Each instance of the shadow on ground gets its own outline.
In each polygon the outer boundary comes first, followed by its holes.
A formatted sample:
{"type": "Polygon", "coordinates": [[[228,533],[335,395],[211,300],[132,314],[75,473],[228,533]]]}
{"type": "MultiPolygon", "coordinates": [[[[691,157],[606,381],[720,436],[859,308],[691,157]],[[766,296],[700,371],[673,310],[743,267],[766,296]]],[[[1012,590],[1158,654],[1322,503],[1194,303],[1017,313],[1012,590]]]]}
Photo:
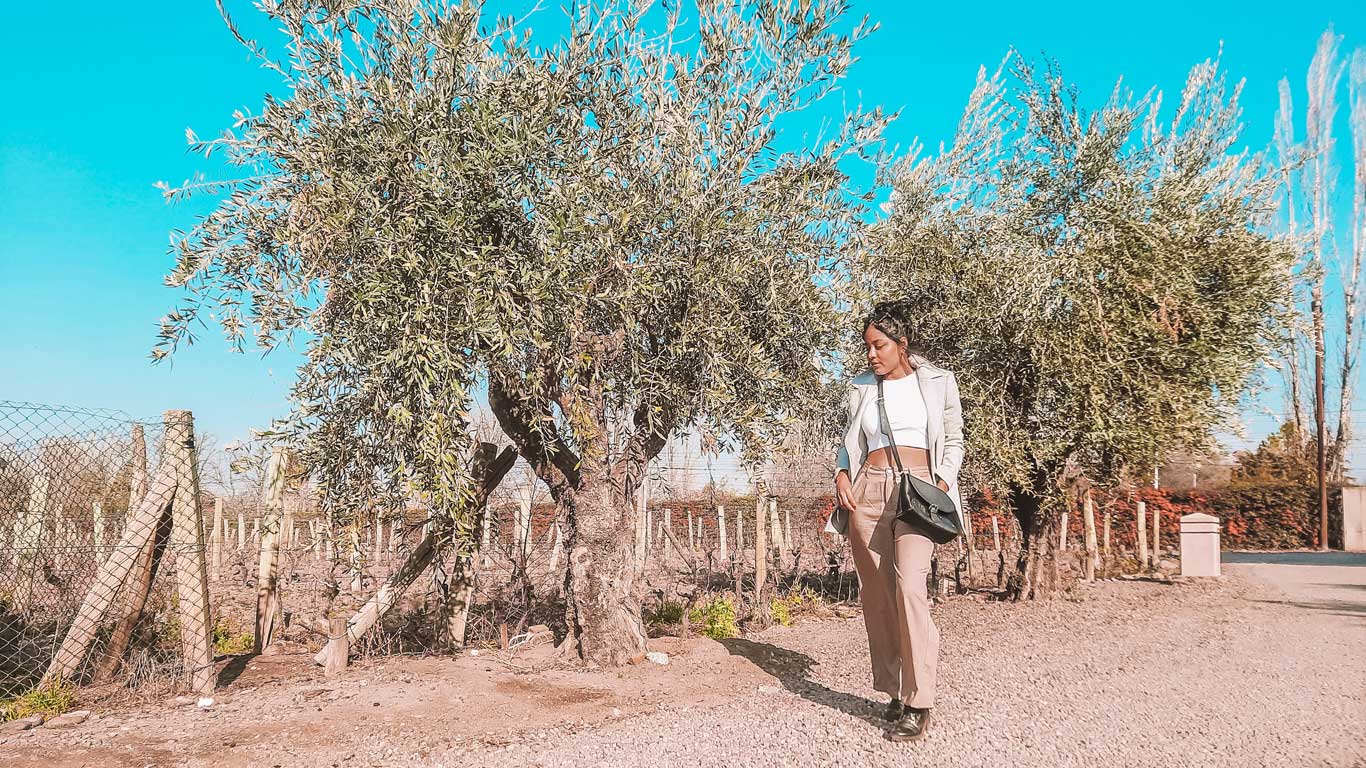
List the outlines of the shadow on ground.
{"type": "Polygon", "coordinates": [[[731,638],[718,641],[733,655],[743,657],[774,677],[788,690],[812,702],[844,713],[879,727],[886,727],[886,722],[879,716],[883,703],[835,690],[813,680],[809,675],[816,662],[810,656],[770,644],[739,638],[731,638]]]}

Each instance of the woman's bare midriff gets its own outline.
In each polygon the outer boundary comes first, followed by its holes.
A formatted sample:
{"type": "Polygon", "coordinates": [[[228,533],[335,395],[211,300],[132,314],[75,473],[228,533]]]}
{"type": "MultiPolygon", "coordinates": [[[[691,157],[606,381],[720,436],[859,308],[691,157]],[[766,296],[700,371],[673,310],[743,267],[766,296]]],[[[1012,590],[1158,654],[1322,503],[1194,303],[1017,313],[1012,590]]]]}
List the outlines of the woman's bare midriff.
{"type": "MultiPolygon", "coordinates": [[[[929,466],[929,451],[923,448],[903,447],[898,447],[897,450],[903,466],[907,468],[914,466],[929,466]]],[[[870,452],[867,459],[867,465],[877,467],[894,467],[895,463],[891,455],[892,447],[883,447],[870,452]]]]}

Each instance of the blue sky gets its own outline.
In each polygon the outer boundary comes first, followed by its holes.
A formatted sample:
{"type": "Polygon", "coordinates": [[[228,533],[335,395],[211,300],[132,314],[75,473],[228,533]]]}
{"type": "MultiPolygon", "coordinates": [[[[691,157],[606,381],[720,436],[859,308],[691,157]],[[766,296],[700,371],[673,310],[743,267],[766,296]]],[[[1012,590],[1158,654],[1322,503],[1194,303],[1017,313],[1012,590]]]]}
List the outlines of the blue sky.
{"type": "MultiPolygon", "coordinates": [[[[25,4],[7,10],[0,28],[7,116],[0,125],[0,399],[120,409],[144,418],[168,408],[192,408],[200,427],[229,441],[283,413],[298,356],[290,352],[231,354],[212,328],[167,364],[152,366],[148,358],[160,316],[175,305],[176,293],[160,283],[170,262],[166,247],[170,230],[190,227],[211,201],[167,205],[152,185],[160,179],[176,183],[209,166],[184,151],[186,127],[208,137],[229,126],[234,108],[259,109],[264,93],[279,86],[227,33],[211,0],[173,2],[25,4]]],[[[1289,75],[1302,105],[1304,74],[1318,36],[1330,22],[1346,37],[1344,49],[1366,45],[1366,2],[1312,0],[1289,5],[1260,2],[1160,2],[1141,4],[981,2],[975,4],[854,2],[854,13],[879,19],[883,27],[857,51],[861,59],[846,84],[845,102],[903,110],[890,138],[904,146],[918,135],[931,147],[950,136],[981,64],[993,68],[1012,46],[1030,56],[1045,53],[1057,60],[1089,104],[1100,105],[1120,76],[1134,89],[1158,86],[1175,98],[1190,66],[1223,50],[1223,63],[1230,75],[1247,79],[1244,100],[1248,144],[1261,147],[1271,139],[1277,79],[1289,75]]],[[[817,129],[823,113],[817,109],[792,121],[790,141],[817,129]]],[[[255,12],[245,1],[226,4],[246,30],[262,29],[255,12]]],[[[1254,437],[1268,430],[1270,418],[1251,416],[1254,437]]],[[[549,1],[541,24],[554,24],[560,3],[549,1]]],[[[505,4],[514,12],[530,7],[530,2],[511,0],[505,4]]]]}

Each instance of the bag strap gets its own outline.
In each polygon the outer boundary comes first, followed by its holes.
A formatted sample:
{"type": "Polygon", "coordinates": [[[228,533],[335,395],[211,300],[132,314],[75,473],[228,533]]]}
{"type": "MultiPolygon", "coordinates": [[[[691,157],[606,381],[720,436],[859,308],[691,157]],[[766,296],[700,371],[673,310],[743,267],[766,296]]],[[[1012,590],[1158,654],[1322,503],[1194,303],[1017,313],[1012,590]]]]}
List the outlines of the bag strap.
{"type": "Polygon", "coordinates": [[[889,418],[885,403],[883,383],[883,377],[877,377],[879,419],[881,432],[889,442],[892,448],[892,455],[899,475],[905,474],[905,470],[899,458],[899,452],[893,436],[889,418]]]}
{"type": "MultiPolygon", "coordinates": [[[[899,474],[905,474],[906,472],[899,458],[899,452],[893,436],[889,417],[885,405],[885,400],[883,386],[883,377],[877,377],[879,419],[881,432],[888,440],[892,448],[892,455],[899,474]]],[[[938,478],[931,468],[931,477],[937,482],[938,478]]]]}

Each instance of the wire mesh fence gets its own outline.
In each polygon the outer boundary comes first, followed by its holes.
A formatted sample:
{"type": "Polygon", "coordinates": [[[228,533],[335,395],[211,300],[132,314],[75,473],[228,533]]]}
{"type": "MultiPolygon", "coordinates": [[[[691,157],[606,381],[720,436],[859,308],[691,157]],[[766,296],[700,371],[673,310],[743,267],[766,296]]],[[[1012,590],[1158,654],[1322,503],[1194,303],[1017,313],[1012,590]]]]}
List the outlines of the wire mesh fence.
{"type": "MultiPolygon", "coordinates": [[[[228,657],[284,642],[323,656],[337,633],[328,624],[344,616],[348,656],[442,652],[467,645],[503,645],[538,623],[564,630],[565,537],[553,504],[534,498],[534,484],[496,483],[484,506],[471,557],[442,540],[442,525],[417,506],[334,525],[305,479],[289,475],[284,449],[273,450],[261,476],[246,491],[215,487],[216,495],[200,491],[201,465],[189,412],[169,410],[160,422],[139,421],[119,412],[0,402],[0,702],[47,682],[104,683],[161,693],[178,687],[211,692],[217,671],[228,657]]],[[[804,469],[804,482],[787,482],[779,495],[674,494],[639,505],[635,552],[647,608],[674,601],[690,605],[718,592],[751,602],[761,557],[770,596],[806,588],[833,602],[856,600],[858,587],[845,539],[821,533],[833,505],[829,484],[804,469]]],[[[971,539],[940,548],[931,579],[964,589],[994,585],[1019,533],[1006,524],[996,536],[979,519],[971,539]]]]}
{"type": "Polygon", "coordinates": [[[184,422],[142,423],[120,412],[0,402],[0,699],[22,693],[45,681],[104,681],[116,678],[176,680],[187,672],[190,657],[201,667],[209,661],[207,627],[182,625],[185,614],[207,615],[207,595],[202,574],[202,541],[198,538],[193,436],[186,412],[184,422]],[[196,628],[206,633],[195,642],[196,628]]]}

